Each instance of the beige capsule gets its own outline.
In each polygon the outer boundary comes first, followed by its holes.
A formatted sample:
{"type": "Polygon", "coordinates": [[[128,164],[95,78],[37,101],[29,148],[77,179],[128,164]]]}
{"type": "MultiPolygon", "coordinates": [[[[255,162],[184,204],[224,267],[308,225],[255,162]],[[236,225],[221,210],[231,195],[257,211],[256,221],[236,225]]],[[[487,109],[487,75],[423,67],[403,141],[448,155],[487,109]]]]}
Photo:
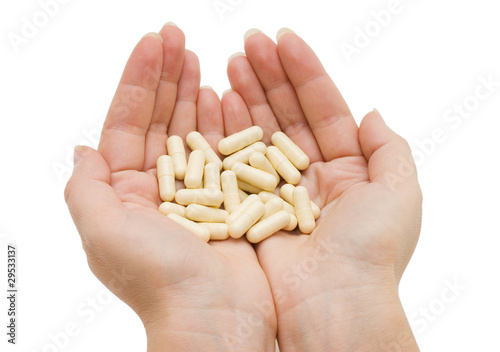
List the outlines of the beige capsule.
{"type": "Polygon", "coordinates": [[[244,211],[245,211],[250,204],[255,201],[260,201],[260,199],[257,195],[253,194],[248,197],[237,207],[231,213],[226,219],[226,223],[229,225],[230,224],[244,211]]]}
{"type": "Polygon", "coordinates": [[[306,188],[302,186],[297,186],[293,192],[293,199],[295,207],[295,210],[299,228],[302,233],[307,234],[311,233],[315,227],[315,221],[308,192],[306,188]]]}
{"type": "Polygon", "coordinates": [[[298,222],[296,216],[292,214],[290,214],[290,220],[288,224],[282,229],[288,231],[293,231],[297,226],[298,222]]]}
{"type": "Polygon", "coordinates": [[[157,175],[159,188],[160,198],[164,201],[171,201],[174,199],[176,191],[175,180],[174,162],[170,156],[166,155],[161,155],[157,160],[157,175]]]}
{"type": "Polygon", "coordinates": [[[174,163],[175,177],[179,180],[183,180],[186,171],[187,163],[186,155],[183,141],[181,137],[173,135],[168,138],[166,143],[168,155],[172,157],[174,163]]]}
{"type": "Polygon", "coordinates": [[[195,150],[200,150],[205,153],[205,157],[207,162],[215,163],[219,168],[220,171],[222,168],[222,162],[220,158],[210,146],[206,140],[198,131],[193,131],[188,134],[186,138],[186,142],[190,148],[194,151],[195,150]]]}
{"type": "Polygon", "coordinates": [[[256,142],[241,150],[229,156],[224,159],[223,164],[225,170],[230,170],[235,162],[239,162],[244,163],[248,163],[250,157],[253,152],[258,152],[265,153],[267,146],[262,142],[256,142]]]}
{"type": "Polygon", "coordinates": [[[190,231],[206,242],[208,242],[210,238],[210,231],[204,227],[194,222],[176,214],[173,214],[173,213],[166,216],[181,226],[190,231]]]}
{"type": "Polygon", "coordinates": [[[249,242],[254,243],[258,243],[274,234],[288,225],[291,216],[287,211],[281,210],[276,213],[265,219],[260,221],[250,228],[247,232],[246,237],[249,242]]]}
{"type": "Polygon", "coordinates": [[[264,214],[261,219],[265,219],[278,212],[279,211],[283,210],[283,201],[276,197],[272,199],[265,203],[265,209],[264,214]]]}
{"type": "Polygon", "coordinates": [[[233,134],[219,141],[218,145],[218,149],[221,154],[225,155],[229,155],[235,153],[235,152],[244,148],[251,144],[261,140],[263,136],[263,130],[258,126],[253,126],[239,132],[233,134]]]}
{"type": "Polygon", "coordinates": [[[184,206],[177,204],[169,202],[164,202],[160,205],[159,210],[163,215],[168,215],[172,213],[178,214],[179,216],[186,217],[185,212],[186,208],[184,206]]]}
{"type": "Polygon", "coordinates": [[[183,205],[198,204],[213,207],[220,207],[223,201],[223,195],[222,191],[217,190],[213,189],[181,189],[176,192],[175,197],[175,201],[179,204],[183,205]]]}
{"type": "MultiPolygon", "coordinates": [[[[284,184],[280,189],[280,194],[281,198],[293,205],[293,192],[295,188],[295,186],[291,184],[284,184]]],[[[316,205],[312,200],[311,203],[311,207],[313,211],[314,217],[316,219],[318,219],[321,214],[321,211],[318,205],[316,205]]]]}
{"type": "Polygon", "coordinates": [[[252,153],[249,159],[249,164],[253,167],[261,170],[273,175],[276,179],[279,184],[280,180],[280,177],[269,161],[263,153],[257,152],[253,152],[255,153],[252,153]]]}
{"type": "Polygon", "coordinates": [[[210,207],[205,206],[198,204],[191,204],[186,207],[185,213],[187,218],[194,221],[203,222],[224,223],[229,214],[227,211],[221,209],[210,207]]]}
{"type": "Polygon", "coordinates": [[[210,234],[210,240],[224,240],[228,238],[229,238],[228,227],[228,225],[224,223],[213,223],[199,222],[201,223],[197,223],[197,224],[202,226],[209,230],[210,234]]]}
{"type": "Polygon", "coordinates": [[[301,179],[301,174],[282,152],[278,148],[274,146],[268,146],[266,155],[268,159],[277,172],[284,178],[286,182],[293,184],[298,184],[301,179]]]}
{"type": "Polygon", "coordinates": [[[258,200],[251,202],[246,209],[244,209],[241,213],[235,220],[230,223],[228,228],[229,234],[232,238],[240,238],[261,218],[264,213],[265,208],[263,203],[258,198],[258,200]]]}
{"type": "Polygon", "coordinates": [[[234,171],[238,179],[251,185],[266,191],[274,191],[277,185],[277,180],[273,175],[261,170],[242,163],[241,162],[237,162],[232,166],[231,170],[234,171]]]}
{"type": "Polygon", "coordinates": [[[184,183],[186,188],[193,189],[199,188],[202,186],[204,169],[205,161],[205,153],[200,150],[194,150],[190,154],[185,174],[184,183]]]}
{"type": "Polygon", "coordinates": [[[263,190],[259,188],[249,184],[245,182],[238,179],[237,181],[239,189],[240,189],[251,194],[257,194],[263,190]]]}
{"type": "Polygon", "coordinates": [[[265,191],[261,191],[263,192],[258,193],[259,196],[264,203],[266,203],[272,199],[276,198],[281,200],[283,203],[283,210],[285,210],[294,215],[295,213],[295,207],[283,199],[273,193],[265,191]]]}
{"type": "Polygon", "coordinates": [[[220,171],[218,167],[215,163],[207,163],[204,168],[204,188],[212,188],[217,190],[221,190],[221,176],[220,171]]]}
{"type": "Polygon", "coordinates": [[[227,170],[222,173],[221,178],[222,189],[224,196],[224,209],[230,213],[231,213],[241,204],[238,185],[236,175],[233,171],[227,170]]]}
{"type": "Polygon", "coordinates": [[[290,231],[294,230],[297,226],[297,219],[295,215],[295,208],[289,203],[284,200],[273,193],[263,191],[258,194],[261,199],[265,204],[267,206],[268,203],[272,201],[277,200],[281,202],[282,204],[282,209],[286,211],[290,214],[290,220],[288,224],[288,225],[283,228],[285,230],[290,231]]]}
{"type": "Polygon", "coordinates": [[[250,196],[245,192],[242,190],[238,188],[238,195],[239,193],[240,202],[242,202],[247,198],[250,196]]]}
{"type": "Polygon", "coordinates": [[[301,150],[299,146],[292,141],[287,135],[280,131],[273,133],[271,138],[272,144],[278,148],[290,161],[298,170],[305,170],[309,166],[310,162],[309,157],[301,150]]]}

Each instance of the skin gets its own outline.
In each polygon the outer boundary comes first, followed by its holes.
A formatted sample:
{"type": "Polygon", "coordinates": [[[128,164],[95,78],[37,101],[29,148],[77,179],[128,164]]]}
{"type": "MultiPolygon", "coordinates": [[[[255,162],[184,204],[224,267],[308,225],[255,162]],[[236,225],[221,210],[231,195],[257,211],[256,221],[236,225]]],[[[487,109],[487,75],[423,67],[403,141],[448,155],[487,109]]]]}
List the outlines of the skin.
{"type": "Polygon", "coordinates": [[[168,135],[178,135],[184,138],[189,131],[197,129],[213,144],[223,137],[223,124],[220,100],[212,89],[199,89],[200,74],[197,56],[184,49],[184,34],[176,27],[168,24],[160,31],[161,37],[153,34],[145,36],[135,48],[127,64],[104,125],[98,151],[84,147],[76,147],[74,172],[65,190],[66,201],[81,237],[91,270],[105,285],[139,315],[145,326],[148,338],[148,351],[179,351],[193,350],[202,351],[274,351],[277,324],[270,288],[252,245],[243,239],[206,243],[188,231],[168,219],[157,210],[160,202],[156,177],[156,159],[166,152],[165,142],[168,135]],[[268,302],[268,309],[257,313],[254,305],[268,302]]]}
{"type": "Polygon", "coordinates": [[[358,128],[341,95],[315,55],[305,42],[289,30],[281,30],[277,45],[259,31],[251,31],[245,41],[245,56],[232,57],[227,68],[232,90],[219,99],[211,89],[199,89],[199,65],[195,54],[184,49],[184,36],[176,26],[166,24],[159,36],[152,34],[142,39],[132,53],[105,122],[98,151],[85,147],[76,147],[74,173],[66,188],[65,197],[86,251],[90,268],[107,287],[136,311],[144,323],[148,337],[148,351],[178,351],[193,350],[216,351],[273,351],[276,335],[282,351],[419,351],[397,295],[399,281],[415,247],[420,229],[422,198],[411,153],[406,141],[387,127],[377,111],[369,113],[358,128]],[[158,212],[160,201],[157,188],[155,161],[165,152],[166,136],[176,134],[184,138],[190,130],[199,130],[214,148],[221,137],[257,124],[265,130],[264,142],[269,143],[272,132],[282,130],[310,156],[311,164],[300,181],[323,211],[312,235],[277,233],[255,247],[244,239],[205,243],[158,212]]]}
{"type": "MultiPolygon", "coordinates": [[[[312,235],[291,235],[284,232],[278,233],[256,246],[259,261],[270,282],[278,318],[278,340],[281,351],[382,351],[386,350],[417,351],[417,346],[398,297],[399,282],[414,250],[420,232],[422,195],[418,183],[415,166],[407,142],[387,127],[377,110],[367,114],[358,128],[343,98],[309,46],[291,30],[283,29],[278,34],[277,44],[257,30],[248,31],[245,42],[245,55],[234,56],[228,64],[228,75],[233,91],[222,98],[223,110],[226,104],[238,105],[242,111],[234,116],[241,116],[238,129],[257,124],[264,128],[266,141],[276,130],[282,130],[307,153],[312,163],[304,173],[300,184],[308,188],[311,198],[323,210],[312,235]]],[[[225,114],[226,134],[236,132],[234,121],[227,121],[225,114]]]]}

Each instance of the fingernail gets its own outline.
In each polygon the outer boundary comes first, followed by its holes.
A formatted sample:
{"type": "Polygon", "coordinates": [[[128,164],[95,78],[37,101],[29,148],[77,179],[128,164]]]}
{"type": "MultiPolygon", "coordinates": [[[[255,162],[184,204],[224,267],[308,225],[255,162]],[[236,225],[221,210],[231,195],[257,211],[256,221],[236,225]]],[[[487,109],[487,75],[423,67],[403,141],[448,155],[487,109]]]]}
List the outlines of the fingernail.
{"type": "Polygon", "coordinates": [[[284,27],[285,28],[281,28],[277,33],[276,37],[276,41],[280,41],[278,40],[285,34],[289,33],[296,34],[291,29],[284,27]]]}
{"type": "Polygon", "coordinates": [[[245,56],[245,53],[241,52],[238,52],[232,55],[228,58],[228,63],[233,59],[239,56],[245,56]]]}
{"type": "Polygon", "coordinates": [[[153,37],[159,39],[163,44],[163,39],[161,35],[158,33],[154,32],[150,32],[143,36],[143,38],[146,37],[153,37]]]}
{"type": "Polygon", "coordinates": [[[167,26],[171,26],[178,27],[174,22],[170,22],[170,21],[166,23],[165,22],[164,27],[167,26]]]}
{"type": "Polygon", "coordinates": [[[208,85],[203,85],[205,86],[200,86],[200,89],[208,89],[213,90],[213,88],[212,87],[208,85]]]}
{"type": "Polygon", "coordinates": [[[76,166],[81,159],[81,157],[83,153],[85,148],[81,145],[76,145],[74,149],[74,165],[76,166]]]}
{"type": "Polygon", "coordinates": [[[253,35],[254,34],[261,33],[263,32],[258,29],[254,28],[249,30],[244,34],[244,41],[246,41],[249,37],[253,35]]]}
{"type": "Polygon", "coordinates": [[[229,89],[225,90],[222,94],[223,97],[224,95],[233,91],[232,89],[229,89]]]}

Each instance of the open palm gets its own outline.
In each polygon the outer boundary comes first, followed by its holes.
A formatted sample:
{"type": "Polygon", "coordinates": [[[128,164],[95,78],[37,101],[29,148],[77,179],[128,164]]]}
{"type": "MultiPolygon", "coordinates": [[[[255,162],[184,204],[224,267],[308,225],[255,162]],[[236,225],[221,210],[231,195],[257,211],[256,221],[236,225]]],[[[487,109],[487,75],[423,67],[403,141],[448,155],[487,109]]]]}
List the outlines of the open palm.
{"type": "Polygon", "coordinates": [[[192,130],[199,130],[213,146],[224,136],[224,130],[220,100],[212,89],[199,89],[200,75],[199,64],[195,54],[184,49],[184,35],[176,26],[166,25],[158,35],[145,36],[133,51],[125,69],[104,125],[98,152],[88,148],[78,149],[74,173],[66,188],[66,200],[82,239],[91,269],[104,284],[137,312],[143,321],[151,341],[158,335],[175,334],[177,342],[182,346],[206,339],[207,334],[219,340],[214,345],[204,344],[205,350],[224,350],[229,343],[235,349],[273,350],[276,331],[276,319],[269,285],[251,245],[243,239],[206,243],[158,212],[160,202],[156,177],[156,159],[167,151],[165,144],[168,135],[178,135],[184,138],[192,130]],[[255,311],[257,306],[265,306],[267,310],[255,311]],[[253,325],[248,329],[249,319],[253,325]],[[164,331],[158,332],[159,325],[164,331]]]}
{"type": "MultiPolygon", "coordinates": [[[[420,228],[421,196],[414,165],[407,143],[387,127],[377,111],[369,113],[358,128],[344,100],[317,58],[305,42],[292,32],[285,30],[279,33],[278,45],[259,31],[249,31],[245,43],[245,55],[236,55],[229,60],[228,73],[233,91],[223,97],[221,105],[239,108],[238,121],[225,121],[227,133],[257,124],[264,129],[267,143],[273,131],[282,130],[308,154],[312,164],[303,174],[301,184],[308,189],[311,197],[322,209],[315,231],[310,236],[280,232],[256,246],[259,260],[270,282],[274,297],[279,322],[278,339],[280,344],[294,350],[298,346],[286,346],[297,335],[304,341],[311,332],[324,331],[331,336],[340,336],[340,341],[350,338],[339,321],[350,321],[345,307],[346,295],[350,295],[351,307],[366,308],[366,297],[358,295],[363,287],[384,286],[383,280],[396,287],[416,245],[420,228]]],[[[354,348],[346,343],[345,348],[354,348]]]]}

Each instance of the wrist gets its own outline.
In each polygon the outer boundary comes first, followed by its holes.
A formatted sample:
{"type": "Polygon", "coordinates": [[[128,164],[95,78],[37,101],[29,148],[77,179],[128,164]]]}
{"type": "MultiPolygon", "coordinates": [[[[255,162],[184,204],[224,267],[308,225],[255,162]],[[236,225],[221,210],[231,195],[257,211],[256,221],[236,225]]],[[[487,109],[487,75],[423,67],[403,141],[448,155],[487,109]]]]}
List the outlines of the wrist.
{"type": "Polygon", "coordinates": [[[276,333],[276,329],[269,325],[267,321],[252,312],[228,308],[227,302],[218,304],[214,303],[206,304],[201,297],[199,302],[189,302],[169,304],[170,309],[155,314],[157,318],[143,319],[148,341],[148,352],[173,351],[274,351],[276,333]]]}
{"type": "MultiPolygon", "coordinates": [[[[378,268],[344,275],[335,275],[336,280],[334,284],[328,276],[308,278],[302,283],[298,300],[281,297],[281,305],[277,305],[279,327],[278,338],[281,352],[296,351],[393,351],[419,351],[398,296],[393,270],[378,268]],[[308,291],[307,286],[315,289],[308,291]]],[[[290,292],[291,297],[297,292],[290,292]]]]}

